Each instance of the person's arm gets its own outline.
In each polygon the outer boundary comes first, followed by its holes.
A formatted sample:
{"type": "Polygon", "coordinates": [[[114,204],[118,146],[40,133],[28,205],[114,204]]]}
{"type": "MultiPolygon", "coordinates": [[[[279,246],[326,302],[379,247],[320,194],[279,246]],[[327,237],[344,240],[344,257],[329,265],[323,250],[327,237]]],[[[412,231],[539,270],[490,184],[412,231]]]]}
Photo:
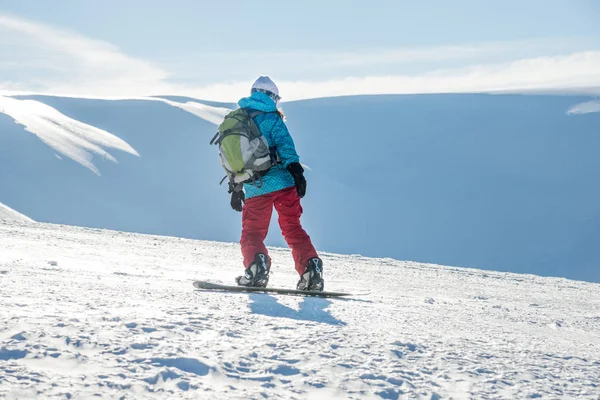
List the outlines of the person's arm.
{"type": "Polygon", "coordinates": [[[276,120],[273,126],[272,133],[273,144],[276,148],[283,166],[286,169],[291,163],[299,163],[299,157],[296,151],[293,139],[281,117],[276,116],[276,120]]]}
{"type": "Polygon", "coordinates": [[[274,144],[277,148],[278,153],[283,166],[290,172],[294,180],[297,192],[300,198],[304,197],[306,190],[306,180],[303,175],[304,171],[299,161],[299,157],[297,154],[293,140],[282,118],[278,117],[273,129],[273,138],[274,144]]]}

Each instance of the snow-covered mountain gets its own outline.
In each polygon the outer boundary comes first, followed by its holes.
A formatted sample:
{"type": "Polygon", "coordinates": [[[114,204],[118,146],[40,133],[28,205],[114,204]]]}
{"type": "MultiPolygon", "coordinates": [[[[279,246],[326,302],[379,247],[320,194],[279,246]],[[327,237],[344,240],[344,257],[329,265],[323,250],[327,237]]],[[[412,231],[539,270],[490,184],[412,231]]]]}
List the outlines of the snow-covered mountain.
{"type": "MultiPolygon", "coordinates": [[[[304,224],[320,250],[510,271],[520,271],[600,282],[600,187],[595,184],[600,172],[600,115],[597,100],[582,96],[465,94],[461,95],[360,96],[298,101],[283,105],[303,163],[307,164],[308,194],[304,202],[304,224]]],[[[178,97],[159,99],[101,100],[30,96],[0,100],[0,156],[0,202],[38,221],[232,242],[239,239],[239,214],[230,210],[226,190],[217,183],[223,175],[214,148],[208,145],[218,121],[231,105],[178,97]],[[31,131],[61,127],[54,135],[29,134],[24,127],[31,131]]],[[[284,246],[275,222],[267,243],[284,246]]]]}
{"type": "MultiPolygon", "coordinates": [[[[0,222],[0,398],[15,399],[48,398],[223,399],[523,399],[527,398],[560,399],[573,398],[596,399],[600,396],[600,285],[578,281],[344,255],[324,254],[326,286],[331,290],[371,293],[347,299],[328,299],[194,291],[191,282],[195,278],[229,282],[241,271],[238,245],[37,223],[0,222]]],[[[274,264],[270,285],[293,287],[298,279],[288,250],[272,249],[274,264]]]]}

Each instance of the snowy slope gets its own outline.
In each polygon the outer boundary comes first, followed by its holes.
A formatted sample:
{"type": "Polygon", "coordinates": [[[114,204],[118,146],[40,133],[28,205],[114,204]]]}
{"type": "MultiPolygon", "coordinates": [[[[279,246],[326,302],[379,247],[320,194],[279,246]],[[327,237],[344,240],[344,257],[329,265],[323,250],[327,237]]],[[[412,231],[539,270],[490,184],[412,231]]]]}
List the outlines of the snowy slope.
{"type": "MultiPolygon", "coordinates": [[[[302,162],[310,166],[303,222],[319,250],[518,272],[525,272],[600,282],[600,186],[595,183],[600,173],[598,100],[584,96],[463,95],[362,96],[308,100],[283,104],[302,162]]],[[[0,201],[39,221],[231,242],[239,240],[240,215],[231,211],[225,188],[217,185],[223,175],[214,147],[208,146],[220,117],[233,105],[206,102],[183,97],[122,100],[104,100],[32,96],[19,98],[17,104],[4,99],[5,106],[12,104],[12,118],[0,113],[0,201]],[[25,106],[34,106],[45,126],[76,127],[63,135],[65,139],[85,138],[84,145],[99,145],[95,152],[79,146],[76,151],[101,175],[97,176],[13,122],[15,118],[30,128],[38,121],[25,106]],[[86,132],[103,130],[106,141],[89,141],[86,132]]],[[[268,244],[285,246],[274,217],[268,244]]]]}
{"type": "Polygon", "coordinates": [[[0,204],[0,220],[9,220],[25,222],[33,222],[33,220],[26,216],[20,213],[1,203],[0,204]]]}
{"type": "MultiPolygon", "coordinates": [[[[126,142],[110,133],[66,116],[55,109],[35,100],[21,100],[8,97],[0,96],[0,112],[10,116],[17,124],[22,125],[24,129],[34,134],[44,143],[58,153],[71,159],[99,175],[101,175],[92,161],[94,154],[114,163],[118,163],[116,159],[103,148],[120,150],[138,156],[140,155],[130,146],[126,142]]],[[[63,159],[57,154],[57,159],[63,159]]]]}
{"type": "MultiPolygon", "coordinates": [[[[116,398],[261,398],[288,399],[507,398],[600,398],[600,285],[568,280],[325,253],[327,289],[357,291],[370,290],[371,294],[347,300],[283,297],[260,294],[226,294],[193,290],[191,282],[195,277],[228,282],[240,271],[238,245],[44,224],[27,225],[16,222],[1,222],[0,235],[0,398],[89,398],[93,396],[116,398]]],[[[274,269],[271,285],[292,287],[297,280],[288,250],[273,249],[274,269]]]]}

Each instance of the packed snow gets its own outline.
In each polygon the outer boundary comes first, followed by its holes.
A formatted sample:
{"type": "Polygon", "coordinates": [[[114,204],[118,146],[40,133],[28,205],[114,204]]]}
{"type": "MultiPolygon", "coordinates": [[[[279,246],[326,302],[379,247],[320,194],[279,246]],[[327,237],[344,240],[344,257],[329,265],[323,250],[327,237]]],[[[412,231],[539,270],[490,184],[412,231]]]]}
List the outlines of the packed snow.
{"type": "MultiPolygon", "coordinates": [[[[600,394],[600,285],[580,281],[458,268],[349,255],[324,254],[327,289],[363,293],[348,299],[329,299],[257,294],[226,293],[194,290],[191,283],[195,278],[228,283],[241,271],[239,245],[66,226],[0,221],[0,398],[87,398],[92,396],[145,399],[158,398],[392,399],[403,398],[439,399],[450,398],[598,398],[600,394]]],[[[270,286],[294,287],[297,279],[288,249],[271,248],[274,264],[270,286]]]]}

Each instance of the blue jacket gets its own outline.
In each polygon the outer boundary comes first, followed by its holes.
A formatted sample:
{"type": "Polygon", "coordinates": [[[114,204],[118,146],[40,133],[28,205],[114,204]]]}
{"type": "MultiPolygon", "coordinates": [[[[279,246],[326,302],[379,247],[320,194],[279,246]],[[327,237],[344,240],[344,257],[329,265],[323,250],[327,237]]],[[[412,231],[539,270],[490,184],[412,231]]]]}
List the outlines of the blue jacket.
{"type": "Polygon", "coordinates": [[[248,108],[266,112],[258,115],[254,119],[260,131],[267,141],[270,147],[276,147],[278,153],[282,164],[273,166],[263,178],[263,183],[261,187],[251,184],[244,184],[245,197],[250,198],[270,193],[295,186],[294,180],[291,175],[286,169],[288,165],[295,162],[299,162],[299,158],[296,152],[293,140],[281,116],[276,112],[277,108],[275,103],[267,94],[260,92],[255,92],[249,97],[243,98],[237,103],[242,108],[248,108]]]}

